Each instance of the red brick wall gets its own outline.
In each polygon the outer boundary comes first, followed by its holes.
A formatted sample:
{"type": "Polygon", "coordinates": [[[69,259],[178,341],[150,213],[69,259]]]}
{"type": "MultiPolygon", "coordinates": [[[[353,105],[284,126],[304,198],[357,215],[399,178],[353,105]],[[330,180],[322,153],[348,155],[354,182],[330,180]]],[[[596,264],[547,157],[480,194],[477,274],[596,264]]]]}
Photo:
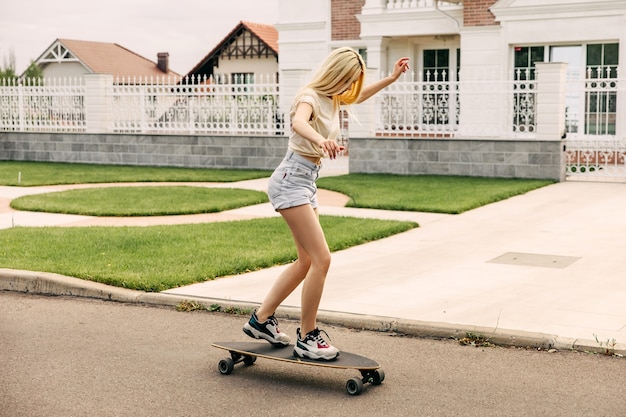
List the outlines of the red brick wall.
{"type": "Polygon", "coordinates": [[[485,26],[498,25],[493,14],[488,9],[498,0],[467,0],[463,2],[464,12],[464,26],[468,27],[475,26],[485,26]]]}
{"type": "Polygon", "coordinates": [[[360,14],[361,10],[365,3],[365,0],[331,0],[331,41],[346,40],[352,40],[359,39],[360,35],[360,24],[355,15],[360,14]]]}

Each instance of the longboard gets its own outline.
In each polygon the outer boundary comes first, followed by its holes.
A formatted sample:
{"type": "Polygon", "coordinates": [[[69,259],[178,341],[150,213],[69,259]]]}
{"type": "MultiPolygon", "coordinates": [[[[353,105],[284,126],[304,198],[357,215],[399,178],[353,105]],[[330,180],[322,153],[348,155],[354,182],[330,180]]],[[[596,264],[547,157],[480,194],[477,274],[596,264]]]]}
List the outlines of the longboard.
{"type": "Polygon", "coordinates": [[[293,352],[293,344],[282,348],[278,348],[267,343],[251,342],[214,342],[212,346],[229,352],[231,356],[220,360],[218,364],[218,370],[223,375],[228,375],[233,372],[235,364],[242,362],[247,366],[253,365],[257,358],[261,358],[297,364],[329,368],[358,370],[362,376],[349,379],[346,384],[346,391],[351,395],[357,395],[362,392],[365,384],[379,385],[383,382],[385,375],[379,364],[371,359],[352,353],[342,351],[338,357],[331,361],[314,360],[295,356],[293,352]]]}

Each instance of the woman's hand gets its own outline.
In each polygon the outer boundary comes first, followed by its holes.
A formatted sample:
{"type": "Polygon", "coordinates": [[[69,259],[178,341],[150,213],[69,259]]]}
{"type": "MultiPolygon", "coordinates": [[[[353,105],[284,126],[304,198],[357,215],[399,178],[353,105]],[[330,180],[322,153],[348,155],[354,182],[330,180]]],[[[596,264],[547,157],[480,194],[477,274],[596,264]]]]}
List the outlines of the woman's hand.
{"type": "Polygon", "coordinates": [[[409,58],[407,57],[403,57],[399,59],[398,59],[394,65],[394,69],[392,75],[392,79],[396,80],[404,73],[409,69],[409,58]]]}
{"type": "Polygon", "coordinates": [[[331,159],[335,159],[339,153],[343,151],[346,147],[341,146],[331,139],[327,139],[322,142],[319,145],[329,157],[331,159]]]}

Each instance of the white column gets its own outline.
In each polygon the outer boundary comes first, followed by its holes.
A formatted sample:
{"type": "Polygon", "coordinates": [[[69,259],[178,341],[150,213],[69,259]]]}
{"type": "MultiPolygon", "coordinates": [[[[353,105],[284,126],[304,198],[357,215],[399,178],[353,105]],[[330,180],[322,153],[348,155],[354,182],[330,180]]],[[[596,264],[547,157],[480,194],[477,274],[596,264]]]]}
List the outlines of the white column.
{"type": "MultiPolygon", "coordinates": [[[[354,106],[354,111],[357,119],[351,118],[349,125],[349,137],[374,137],[375,133],[378,116],[375,112],[376,110],[376,96],[375,96],[362,103],[354,106]]],[[[367,51],[367,63],[365,85],[375,82],[381,78],[381,71],[385,69],[387,59],[386,46],[382,37],[365,39],[367,51]]]]}
{"type": "Polygon", "coordinates": [[[88,74],[84,76],[85,82],[85,103],[86,131],[89,133],[106,133],[111,131],[112,112],[113,102],[113,76],[101,74],[88,74]]]}
{"type": "Polygon", "coordinates": [[[565,111],[566,105],[565,101],[566,75],[567,63],[535,62],[537,78],[536,111],[536,117],[535,121],[536,127],[537,139],[553,140],[561,138],[565,130],[565,111]]]}
{"type": "Polygon", "coordinates": [[[497,26],[475,27],[462,28],[460,45],[461,53],[461,69],[459,89],[459,122],[457,138],[502,138],[512,132],[510,125],[512,120],[510,116],[512,105],[505,88],[512,83],[506,81],[507,63],[502,57],[506,57],[508,48],[502,46],[501,37],[501,28],[497,26]]]}
{"type": "Polygon", "coordinates": [[[309,81],[313,70],[319,66],[329,51],[330,31],[330,0],[319,1],[295,0],[278,0],[279,22],[276,26],[280,34],[279,39],[280,50],[279,71],[280,110],[284,113],[287,133],[289,133],[289,111],[296,93],[309,81]]]}

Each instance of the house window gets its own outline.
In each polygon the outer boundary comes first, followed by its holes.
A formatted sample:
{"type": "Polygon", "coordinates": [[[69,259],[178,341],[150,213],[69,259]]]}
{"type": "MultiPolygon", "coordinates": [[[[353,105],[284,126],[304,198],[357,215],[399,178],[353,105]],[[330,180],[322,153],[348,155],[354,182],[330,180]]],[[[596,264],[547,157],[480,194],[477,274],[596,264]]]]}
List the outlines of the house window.
{"type": "MultiPolygon", "coordinates": [[[[619,43],[602,43],[598,44],[566,45],[551,46],[547,45],[531,46],[518,46],[514,48],[514,81],[531,81],[536,79],[535,62],[568,62],[567,76],[566,115],[566,129],[568,133],[577,133],[581,131],[580,126],[584,126],[584,135],[614,135],[616,131],[617,107],[617,69],[619,61],[619,43]],[[584,83],[584,87],[577,87],[577,83],[584,83]]],[[[534,107],[534,103],[523,99],[532,99],[532,96],[522,95],[515,97],[516,112],[521,109],[534,107]]],[[[531,123],[535,122],[531,119],[527,119],[531,123]]]]}
{"type": "Polygon", "coordinates": [[[535,131],[536,115],[536,96],[533,81],[536,77],[535,68],[535,62],[544,62],[545,47],[541,46],[537,46],[527,47],[519,46],[514,48],[514,80],[513,105],[513,132],[521,134],[531,133],[535,131]]]}
{"type": "Polygon", "coordinates": [[[545,48],[544,46],[523,47],[517,46],[514,50],[514,79],[523,81],[528,80],[534,80],[536,75],[535,72],[535,62],[544,62],[545,48]]]}
{"type": "Polygon", "coordinates": [[[423,81],[449,81],[450,61],[450,51],[447,49],[435,49],[431,50],[423,50],[423,81]]]}
{"type": "Polygon", "coordinates": [[[585,133],[593,135],[615,135],[616,131],[617,105],[617,90],[616,85],[617,69],[619,58],[618,54],[619,44],[615,43],[608,44],[587,44],[586,59],[586,79],[595,81],[587,81],[585,91],[585,133]]]}
{"type": "Polygon", "coordinates": [[[456,49],[457,55],[452,57],[456,64],[456,68],[451,60],[451,53],[450,49],[425,49],[423,52],[423,70],[422,81],[427,84],[421,97],[422,119],[422,123],[426,125],[456,125],[458,122],[459,97],[454,84],[450,82],[451,78],[458,77],[460,60],[457,58],[461,56],[456,49]],[[450,75],[451,67],[455,72],[454,77],[450,75]]]}
{"type": "Polygon", "coordinates": [[[587,45],[586,65],[588,72],[588,78],[617,78],[617,69],[619,58],[619,43],[612,43],[610,44],[593,44],[587,45]]]}
{"type": "Polygon", "coordinates": [[[367,49],[365,48],[358,48],[358,54],[360,55],[364,62],[367,68],[367,49]]]}
{"type": "Polygon", "coordinates": [[[232,73],[231,76],[231,83],[234,84],[254,84],[254,73],[232,73]]]}

